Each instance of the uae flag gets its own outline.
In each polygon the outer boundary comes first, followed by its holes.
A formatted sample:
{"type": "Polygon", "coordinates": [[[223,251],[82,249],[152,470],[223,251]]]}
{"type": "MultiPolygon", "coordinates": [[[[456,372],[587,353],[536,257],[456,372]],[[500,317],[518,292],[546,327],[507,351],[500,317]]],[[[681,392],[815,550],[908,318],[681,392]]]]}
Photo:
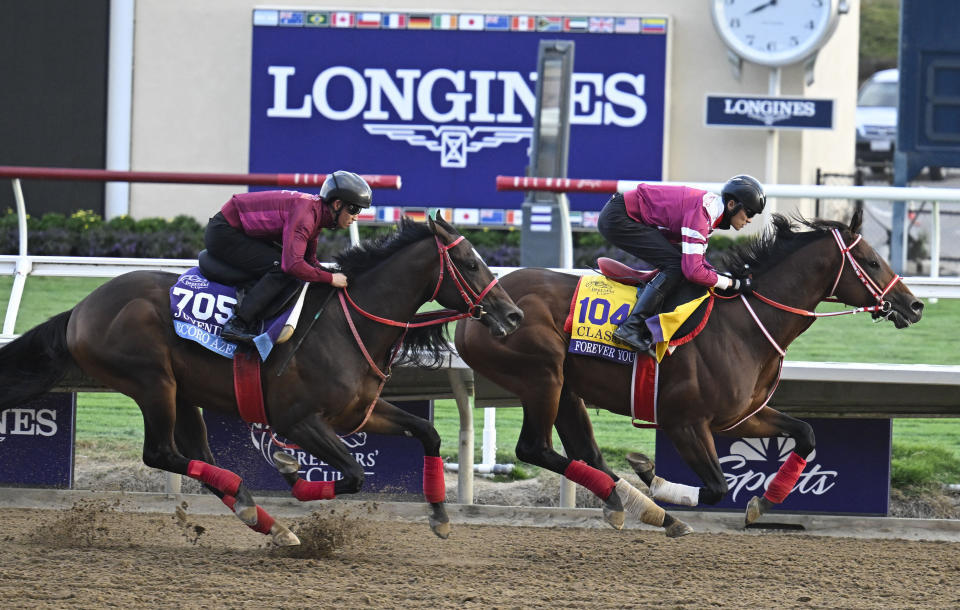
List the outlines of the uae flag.
{"type": "Polygon", "coordinates": [[[332,23],[333,27],[342,28],[349,28],[354,26],[354,14],[351,12],[333,12],[332,23]]]}
{"type": "Polygon", "coordinates": [[[383,21],[383,27],[390,29],[402,29],[407,27],[407,14],[391,13],[386,15],[383,21]]]}
{"type": "Polygon", "coordinates": [[[517,31],[535,31],[535,19],[530,16],[513,16],[511,24],[511,29],[517,31]]]}
{"type": "Polygon", "coordinates": [[[466,15],[459,15],[459,29],[464,30],[484,30],[484,16],[474,14],[466,15]]]}

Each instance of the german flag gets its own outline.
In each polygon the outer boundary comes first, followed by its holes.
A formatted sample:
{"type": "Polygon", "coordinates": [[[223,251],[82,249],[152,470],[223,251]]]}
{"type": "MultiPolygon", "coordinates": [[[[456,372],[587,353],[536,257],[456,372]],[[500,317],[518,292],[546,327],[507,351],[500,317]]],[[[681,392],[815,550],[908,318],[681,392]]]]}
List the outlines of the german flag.
{"type": "Polygon", "coordinates": [[[426,14],[410,14],[408,21],[408,29],[432,29],[432,15],[426,14]]]}

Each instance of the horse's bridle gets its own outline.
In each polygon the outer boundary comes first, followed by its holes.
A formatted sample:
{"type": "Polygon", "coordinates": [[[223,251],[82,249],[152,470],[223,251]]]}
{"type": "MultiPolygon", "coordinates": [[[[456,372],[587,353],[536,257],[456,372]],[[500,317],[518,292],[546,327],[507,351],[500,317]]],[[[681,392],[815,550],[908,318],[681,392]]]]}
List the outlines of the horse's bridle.
{"type": "Polygon", "coordinates": [[[416,317],[431,317],[427,322],[400,322],[377,316],[366,311],[353,301],[346,288],[340,289],[340,299],[342,303],[345,299],[357,312],[371,320],[387,325],[401,327],[406,329],[441,324],[462,319],[468,317],[478,320],[487,314],[480,303],[499,281],[495,276],[479,293],[473,290],[454,262],[449,251],[466,238],[461,236],[445,246],[437,235],[434,235],[441,261],[436,287],[428,301],[434,300],[439,293],[444,279],[445,270],[449,269],[449,275],[456,286],[467,307],[467,312],[457,312],[453,315],[439,318],[433,317],[455,311],[449,310],[420,314],[416,317]]]}
{"type": "MultiPolygon", "coordinates": [[[[870,312],[876,317],[889,317],[893,311],[891,302],[884,299],[887,293],[903,278],[896,273],[885,287],[881,288],[866,272],[853,256],[851,251],[863,237],[859,234],[850,245],[845,245],[839,229],[834,228],[831,231],[841,253],[841,265],[828,296],[822,301],[833,302],[840,302],[834,294],[838,285],[847,261],[848,261],[856,276],[875,299],[877,304],[838,312],[826,312],[822,313],[791,307],[770,299],[755,291],[751,293],[761,301],[773,307],[792,313],[808,317],[828,317],[866,312],[870,312]]],[[[745,295],[741,294],[739,296],[750,314],[770,343],[781,356],[785,356],[785,350],[778,345],[764,326],[750,305],[745,295]]]]}

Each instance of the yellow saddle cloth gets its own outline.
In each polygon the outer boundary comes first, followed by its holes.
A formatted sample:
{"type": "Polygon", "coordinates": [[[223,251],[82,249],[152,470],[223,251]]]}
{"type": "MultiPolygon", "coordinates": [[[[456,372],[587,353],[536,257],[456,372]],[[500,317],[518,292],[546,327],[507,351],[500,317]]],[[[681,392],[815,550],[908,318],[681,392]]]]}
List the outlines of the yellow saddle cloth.
{"type": "MultiPolygon", "coordinates": [[[[568,352],[597,357],[624,364],[632,364],[636,357],[635,350],[613,338],[613,331],[629,317],[637,297],[636,287],[619,283],[601,275],[588,275],[581,278],[573,297],[564,330],[571,335],[568,352]]],[[[679,303],[668,302],[662,313],[647,320],[647,324],[656,342],[656,358],[658,363],[677,346],[690,340],[703,328],[709,316],[713,299],[712,292],[702,288],[702,294],[693,298],[681,298],[679,303]],[[683,326],[708,298],[703,318],[691,332],[678,333],[683,326]]]]}

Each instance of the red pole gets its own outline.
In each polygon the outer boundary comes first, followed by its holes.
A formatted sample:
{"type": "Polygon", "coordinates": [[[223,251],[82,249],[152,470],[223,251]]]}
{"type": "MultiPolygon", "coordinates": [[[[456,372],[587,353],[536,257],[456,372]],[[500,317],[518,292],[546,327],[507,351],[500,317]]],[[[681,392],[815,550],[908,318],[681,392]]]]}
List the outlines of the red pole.
{"type": "MultiPolygon", "coordinates": [[[[30,179],[135,182],[205,184],[234,184],[268,186],[321,186],[327,174],[304,173],[260,174],[190,173],[178,172],[116,171],[112,170],[10,166],[0,166],[0,177],[30,179]]],[[[401,177],[397,175],[361,175],[372,188],[387,189],[401,189],[401,177]]]]}
{"type": "Polygon", "coordinates": [[[601,193],[614,193],[618,191],[618,180],[612,180],[553,178],[513,176],[505,176],[501,175],[496,177],[496,187],[498,191],[543,191],[566,192],[601,193]]]}

